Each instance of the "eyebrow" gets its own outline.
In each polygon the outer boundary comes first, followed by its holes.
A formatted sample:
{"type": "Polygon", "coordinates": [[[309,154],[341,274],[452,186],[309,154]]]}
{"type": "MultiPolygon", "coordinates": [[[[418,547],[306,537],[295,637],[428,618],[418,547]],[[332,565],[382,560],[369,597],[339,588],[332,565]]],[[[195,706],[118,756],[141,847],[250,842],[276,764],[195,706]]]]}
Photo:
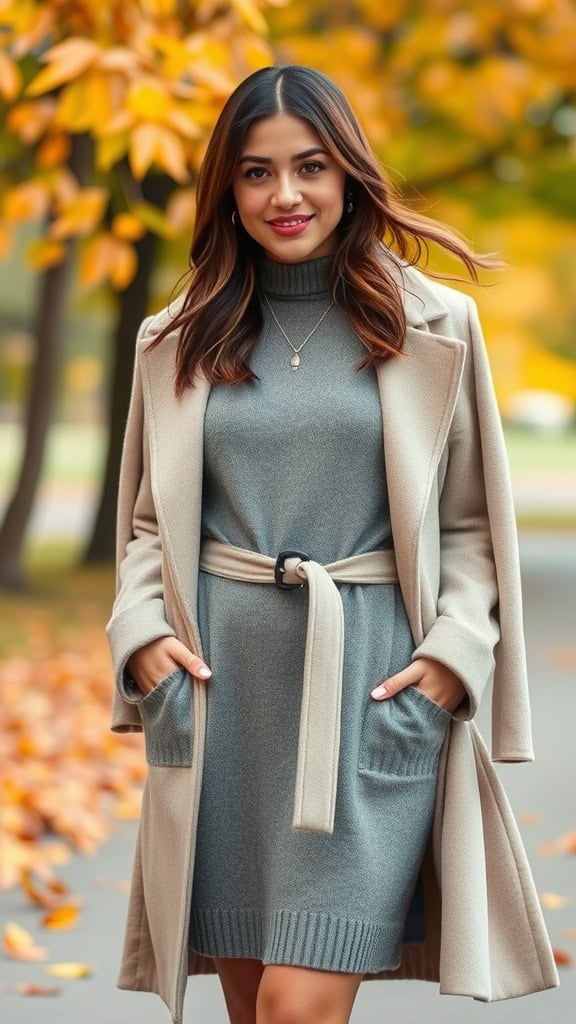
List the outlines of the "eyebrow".
{"type": "MultiPolygon", "coordinates": [[[[291,161],[297,161],[316,154],[321,153],[329,156],[330,154],[326,150],[319,147],[314,147],[312,148],[292,156],[291,161]]],[[[248,154],[241,157],[238,164],[249,161],[252,162],[264,164],[269,164],[273,162],[271,158],[248,154]]]]}

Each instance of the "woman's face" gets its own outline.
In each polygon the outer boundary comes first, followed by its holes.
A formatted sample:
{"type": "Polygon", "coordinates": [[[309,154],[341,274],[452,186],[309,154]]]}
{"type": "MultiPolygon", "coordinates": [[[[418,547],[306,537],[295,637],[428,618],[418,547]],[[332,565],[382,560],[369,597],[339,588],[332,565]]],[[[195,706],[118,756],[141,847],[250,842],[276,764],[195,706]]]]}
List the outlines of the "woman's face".
{"type": "Polygon", "coordinates": [[[307,122],[283,113],[255,121],[248,134],[233,183],[233,192],[243,227],[262,247],[269,258],[283,262],[295,262],[332,254],[336,247],[336,228],[342,216],[344,200],[345,171],[324,148],[318,134],[307,122]]]}

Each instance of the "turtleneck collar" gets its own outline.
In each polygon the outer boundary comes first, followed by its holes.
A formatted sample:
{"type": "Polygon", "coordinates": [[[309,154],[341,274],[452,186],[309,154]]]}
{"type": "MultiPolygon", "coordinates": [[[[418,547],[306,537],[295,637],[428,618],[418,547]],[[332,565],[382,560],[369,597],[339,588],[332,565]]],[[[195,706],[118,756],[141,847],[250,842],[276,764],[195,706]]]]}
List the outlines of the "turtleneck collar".
{"type": "Polygon", "coordinates": [[[256,261],[256,275],[259,288],[270,297],[287,298],[307,298],[311,299],[320,298],[329,294],[329,272],[333,257],[329,255],[298,262],[289,263],[276,261],[264,256],[256,261]]]}

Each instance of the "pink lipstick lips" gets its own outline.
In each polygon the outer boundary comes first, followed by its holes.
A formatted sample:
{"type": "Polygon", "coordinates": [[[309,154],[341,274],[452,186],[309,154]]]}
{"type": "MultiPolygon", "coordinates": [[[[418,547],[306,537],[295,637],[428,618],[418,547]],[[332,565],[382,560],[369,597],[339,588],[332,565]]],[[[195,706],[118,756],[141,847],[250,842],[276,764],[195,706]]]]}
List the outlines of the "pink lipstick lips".
{"type": "Polygon", "coordinates": [[[291,217],[288,216],[274,219],[273,221],[268,221],[271,228],[278,234],[287,237],[301,234],[306,228],[308,224],[312,219],[313,215],[304,216],[302,215],[295,215],[291,217]]]}

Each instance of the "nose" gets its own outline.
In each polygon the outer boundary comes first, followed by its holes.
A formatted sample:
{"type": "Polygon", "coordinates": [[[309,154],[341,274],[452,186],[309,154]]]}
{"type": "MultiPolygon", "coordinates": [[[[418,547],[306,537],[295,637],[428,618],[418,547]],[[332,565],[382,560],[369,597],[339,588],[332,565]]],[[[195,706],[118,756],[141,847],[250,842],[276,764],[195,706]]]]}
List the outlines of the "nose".
{"type": "Polygon", "coordinates": [[[302,201],[302,196],[288,175],[280,177],[274,194],[271,198],[272,205],[289,208],[294,205],[302,201]]]}

